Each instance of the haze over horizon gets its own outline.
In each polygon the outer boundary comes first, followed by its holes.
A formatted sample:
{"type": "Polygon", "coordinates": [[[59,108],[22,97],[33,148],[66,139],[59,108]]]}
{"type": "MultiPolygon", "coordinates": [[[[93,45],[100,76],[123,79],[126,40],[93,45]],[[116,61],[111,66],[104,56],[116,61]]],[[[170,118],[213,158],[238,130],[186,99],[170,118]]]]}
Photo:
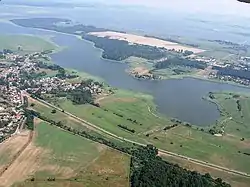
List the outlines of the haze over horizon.
{"type": "MultiPolygon", "coordinates": [[[[85,1],[79,0],[74,0],[74,2],[82,3],[87,2],[97,2],[107,4],[133,5],[157,8],[163,10],[169,10],[178,12],[197,13],[202,13],[223,14],[234,15],[250,17],[250,5],[247,5],[243,3],[241,3],[236,0],[202,0],[188,0],[190,1],[177,0],[173,1],[169,0],[136,0],[138,1],[130,0],[109,0],[108,2],[104,0],[90,0],[92,1],[86,0],[85,1]]],[[[65,0],[60,0],[66,2],[68,2],[65,0]]]]}
{"type": "MultiPolygon", "coordinates": [[[[110,5],[122,5],[142,7],[152,8],[159,10],[172,11],[182,13],[190,13],[194,14],[199,13],[211,14],[228,15],[241,16],[246,17],[250,17],[250,5],[244,4],[246,3],[241,3],[236,0],[191,0],[187,1],[179,0],[171,1],[173,0],[135,0],[137,1],[131,0],[108,0],[110,1],[102,0],[74,0],[70,1],[66,0],[33,0],[32,3],[44,3],[42,4],[49,3],[47,4],[54,3],[74,3],[78,4],[92,3],[90,4],[96,3],[110,5]]],[[[28,3],[32,2],[25,0],[9,0],[7,1],[2,1],[5,3],[23,3],[21,2],[28,3]]]]}

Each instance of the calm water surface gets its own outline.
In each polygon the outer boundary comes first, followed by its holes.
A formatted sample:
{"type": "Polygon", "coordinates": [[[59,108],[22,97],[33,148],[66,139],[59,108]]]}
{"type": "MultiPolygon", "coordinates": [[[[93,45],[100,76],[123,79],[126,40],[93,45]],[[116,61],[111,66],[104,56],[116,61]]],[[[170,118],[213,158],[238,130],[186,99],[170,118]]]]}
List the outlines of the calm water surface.
{"type": "Polygon", "coordinates": [[[188,78],[180,80],[147,81],[142,81],[134,79],[125,72],[126,64],[105,60],[100,58],[101,50],[94,48],[92,43],[77,39],[76,37],[47,31],[42,31],[34,29],[24,28],[9,24],[0,22],[0,33],[17,34],[54,35],[53,41],[57,43],[58,45],[67,46],[66,49],[56,54],[51,55],[54,62],[64,67],[74,68],[102,78],[109,84],[115,87],[147,93],[153,95],[159,111],[166,116],[178,118],[196,125],[204,126],[214,123],[219,117],[219,113],[214,104],[202,100],[202,97],[210,91],[238,91],[249,92],[249,89],[237,87],[232,85],[216,83],[194,79],[188,78]]]}

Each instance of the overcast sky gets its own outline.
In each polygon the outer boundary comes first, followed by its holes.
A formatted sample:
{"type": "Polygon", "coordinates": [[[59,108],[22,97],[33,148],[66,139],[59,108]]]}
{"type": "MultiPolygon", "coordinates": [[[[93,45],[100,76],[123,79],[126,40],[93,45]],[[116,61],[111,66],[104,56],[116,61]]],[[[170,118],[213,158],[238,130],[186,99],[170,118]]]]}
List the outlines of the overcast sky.
{"type": "Polygon", "coordinates": [[[109,4],[118,4],[137,5],[150,6],[148,7],[156,8],[164,10],[173,10],[178,12],[179,11],[190,13],[199,13],[204,12],[202,13],[222,14],[237,15],[250,17],[250,5],[243,3],[241,3],[236,0],[90,0],[76,0],[74,1],[82,2],[86,1],[90,2],[94,2],[95,1],[104,3],[109,4]]]}

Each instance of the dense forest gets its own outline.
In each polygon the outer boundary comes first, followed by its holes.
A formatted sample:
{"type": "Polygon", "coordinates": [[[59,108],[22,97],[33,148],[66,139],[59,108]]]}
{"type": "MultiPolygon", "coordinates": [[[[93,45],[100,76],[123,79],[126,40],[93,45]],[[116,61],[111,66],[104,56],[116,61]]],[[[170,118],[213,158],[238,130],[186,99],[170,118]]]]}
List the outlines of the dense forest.
{"type": "Polygon", "coordinates": [[[178,166],[179,165],[174,165],[163,160],[158,156],[158,150],[154,147],[151,144],[146,147],[140,147],[132,153],[131,166],[131,179],[130,177],[132,187],[230,187],[230,185],[224,182],[220,178],[214,179],[208,174],[202,175],[194,171],[189,171],[178,166]]]}
{"type": "Polygon", "coordinates": [[[99,37],[91,35],[84,35],[83,38],[92,42],[94,42],[96,47],[104,50],[103,53],[102,57],[108,59],[120,61],[125,59],[131,56],[139,57],[151,60],[160,59],[166,57],[166,50],[155,47],[144,45],[131,45],[126,41],[117,40],[108,38],[109,37],[99,37]]]}
{"type": "Polygon", "coordinates": [[[246,70],[242,70],[234,69],[230,67],[223,68],[221,67],[213,66],[213,69],[216,70],[217,70],[217,75],[224,76],[231,76],[235,78],[239,78],[243,79],[250,80],[250,71],[246,70]]]}
{"type": "Polygon", "coordinates": [[[174,67],[179,66],[194,68],[199,69],[204,69],[208,66],[207,65],[206,63],[197,61],[184,58],[176,56],[175,57],[171,57],[164,61],[158,62],[155,64],[155,68],[158,69],[162,69],[174,67]]]}

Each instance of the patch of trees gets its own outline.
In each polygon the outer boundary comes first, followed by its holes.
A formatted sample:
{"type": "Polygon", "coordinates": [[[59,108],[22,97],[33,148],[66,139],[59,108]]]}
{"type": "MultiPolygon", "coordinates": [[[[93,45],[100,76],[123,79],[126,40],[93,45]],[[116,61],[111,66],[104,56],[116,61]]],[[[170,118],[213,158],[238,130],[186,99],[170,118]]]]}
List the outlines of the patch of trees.
{"type": "Polygon", "coordinates": [[[173,69],[172,71],[177,75],[183,74],[188,72],[187,71],[179,69],[173,69]]]}
{"type": "Polygon", "coordinates": [[[27,129],[32,130],[33,132],[34,128],[34,116],[32,110],[27,109],[28,105],[28,100],[27,96],[25,96],[23,97],[24,101],[23,107],[24,109],[24,115],[26,118],[26,125],[27,129]]]}
{"type": "Polygon", "coordinates": [[[193,54],[193,52],[188,50],[185,50],[183,54],[185,55],[183,56],[188,56],[193,54]]]}
{"type": "Polygon", "coordinates": [[[182,121],[174,118],[173,119],[172,117],[171,122],[179,124],[182,124],[182,121]]]}
{"type": "Polygon", "coordinates": [[[166,131],[178,126],[178,124],[174,124],[169,126],[164,127],[164,129],[162,130],[166,131]]]}
{"type": "Polygon", "coordinates": [[[37,73],[33,71],[29,72],[25,71],[26,70],[21,70],[20,73],[20,78],[24,80],[32,80],[41,78],[47,75],[47,73],[43,71],[44,72],[41,72],[37,73]]]}
{"type": "Polygon", "coordinates": [[[129,57],[133,56],[147,59],[151,60],[160,59],[166,57],[166,50],[155,47],[144,45],[140,45],[134,44],[136,45],[131,45],[126,41],[111,39],[107,37],[99,37],[91,35],[83,35],[83,38],[92,42],[95,43],[95,47],[103,49],[103,52],[102,57],[108,59],[120,61],[127,59],[129,57]]]}
{"type": "MultiPolygon", "coordinates": [[[[208,132],[212,135],[219,134],[223,134],[223,131],[219,129],[215,129],[215,127],[214,127],[210,129],[209,130],[208,132]]],[[[204,132],[204,129],[203,130],[204,132]]]]}
{"type": "Polygon", "coordinates": [[[75,89],[75,90],[70,91],[67,96],[67,98],[71,100],[74,104],[79,104],[77,105],[84,104],[88,104],[86,103],[93,104],[94,104],[94,100],[90,90],[75,89]]]}
{"type": "Polygon", "coordinates": [[[238,70],[239,69],[234,69],[231,67],[222,68],[222,67],[213,66],[213,69],[216,70],[217,70],[217,75],[224,76],[231,76],[231,77],[243,79],[250,80],[250,71],[242,69],[238,70]]]}
{"type": "Polygon", "coordinates": [[[195,61],[197,60],[192,60],[176,56],[177,57],[171,57],[164,61],[157,62],[155,65],[155,68],[158,69],[162,69],[174,67],[179,66],[183,67],[187,67],[199,69],[203,69],[204,70],[207,66],[207,64],[203,62],[195,61]]]}
{"type": "Polygon", "coordinates": [[[26,118],[26,125],[27,129],[32,130],[33,132],[34,128],[34,116],[32,111],[27,109],[25,109],[25,113],[24,114],[26,118]]]}
{"type": "Polygon", "coordinates": [[[213,93],[214,92],[209,92],[208,97],[209,95],[209,98],[213,100],[214,98],[215,100],[215,97],[213,93]]]}
{"type": "Polygon", "coordinates": [[[29,97],[25,96],[23,98],[23,107],[26,108],[28,107],[28,98],[29,97]]]}
{"type": "Polygon", "coordinates": [[[65,92],[66,91],[57,91],[57,90],[51,93],[56,95],[56,97],[68,97],[66,98],[70,100],[74,103],[73,104],[81,105],[79,104],[88,104],[86,103],[93,105],[97,107],[101,107],[100,106],[98,103],[94,103],[94,100],[93,95],[90,90],[91,86],[95,85],[99,85],[101,88],[103,85],[101,83],[95,82],[91,79],[87,79],[89,80],[82,81],[79,87],[76,88],[76,89],[65,92]]]}
{"type": "Polygon", "coordinates": [[[138,121],[136,120],[134,120],[130,118],[128,118],[127,121],[129,121],[135,124],[138,124],[138,121]]]}
{"type": "Polygon", "coordinates": [[[216,187],[230,187],[230,185],[224,182],[220,178],[214,179],[208,174],[202,175],[194,171],[190,171],[182,168],[177,165],[172,164],[165,161],[161,159],[158,155],[158,151],[153,145],[149,145],[146,147],[140,147],[132,153],[131,163],[130,168],[131,166],[131,174],[130,181],[132,187],[192,187],[209,187],[207,186],[216,187]]]}
{"type": "Polygon", "coordinates": [[[240,103],[240,100],[237,100],[236,102],[238,111],[241,111],[242,109],[242,107],[240,103]]]}
{"type": "Polygon", "coordinates": [[[119,117],[123,118],[124,116],[123,115],[116,112],[113,112],[113,114],[119,117]]]}
{"type": "Polygon", "coordinates": [[[135,133],[135,130],[133,129],[131,129],[126,126],[120,124],[117,126],[123,129],[132,133],[135,133]]]}
{"type": "Polygon", "coordinates": [[[37,64],[37,67],[44,69],[49,69],[54,71],[58,71],[65,72],[64,68],[63,68],[60,66],[56,64],[50,64],[39,61],[37,64]]]}
{"type": "Polygon", "coordinates": [[[250,156],[250,153],[243,152],[245,153],[242,154],[249,156],[250,156]]]}

